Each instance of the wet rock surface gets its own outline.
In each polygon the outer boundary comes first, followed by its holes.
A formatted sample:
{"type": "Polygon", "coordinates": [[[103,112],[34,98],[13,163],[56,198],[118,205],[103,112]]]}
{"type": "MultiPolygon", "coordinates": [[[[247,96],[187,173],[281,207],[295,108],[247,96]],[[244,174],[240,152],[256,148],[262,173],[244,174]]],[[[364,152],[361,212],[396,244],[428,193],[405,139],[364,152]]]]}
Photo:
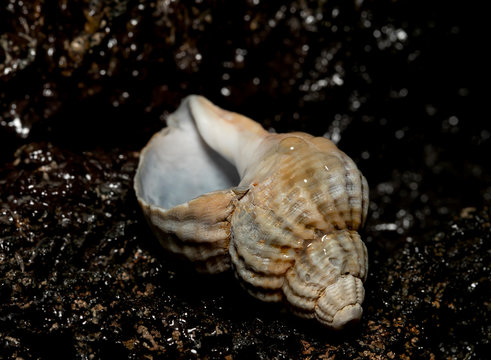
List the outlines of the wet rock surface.
{"type": "Polygon", "coordinates": [[[204,1],[122,1],[24,2],[12,0],[0,6],[0,359],[102,358],[315,359],[414,359],[483,359],[489,354],[491,327],[491,222],[490,123],[483,122],[482,97],[476,81],[484,70],[479,63],[479,31],[472,15],[480,9],[466,9],[449,4],[397,1],[377,4],[365,1],[212,2],[204,1]],[[356,161],[371,185],[370,219],[363,235],[371,257],[363,319],[357,326],[337,333],[291,316],[280,307],[259,302],[247,296],[231,275],[201,276],[163,252],[148,229],[134,197],[132,183],[139,152],[152,133],[165,126],[165,118],[188,93],[201,93],[220,105],[246,114],[279,132],[299,130],[330,137],[356,161]]]}

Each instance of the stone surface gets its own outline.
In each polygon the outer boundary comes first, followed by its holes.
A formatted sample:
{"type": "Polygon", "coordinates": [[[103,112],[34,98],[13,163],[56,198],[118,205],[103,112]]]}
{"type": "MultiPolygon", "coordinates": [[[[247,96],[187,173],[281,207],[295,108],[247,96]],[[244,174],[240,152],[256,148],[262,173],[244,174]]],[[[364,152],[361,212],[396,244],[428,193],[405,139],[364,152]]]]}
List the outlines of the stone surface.
{"type": "Polygon", "coordinates": [[[440,2],[294,1],[217,1],[22,1],[10,0],[0,6],[0,359],[104,358],[305,359],[486,358],[490,345],[491,253],[490,208],[491,196],[491,127],[486,121],[478,80],[485,74],[480,54],[479,10],[440,2]],[[148,229],[134,197],[132,182],[140,148],[165,122],[165,118],[188,93],[201,93],[220,105],[245,114],[278,131],[300,130],[329,137],[358,164],[371,186],[370,216],[364,234],[370,258],[363,318],[357,327],[336,333],[289,315],[278,307],[258,302],[247,296],[231,275],[201,276],[163,252],[148,229]]]}

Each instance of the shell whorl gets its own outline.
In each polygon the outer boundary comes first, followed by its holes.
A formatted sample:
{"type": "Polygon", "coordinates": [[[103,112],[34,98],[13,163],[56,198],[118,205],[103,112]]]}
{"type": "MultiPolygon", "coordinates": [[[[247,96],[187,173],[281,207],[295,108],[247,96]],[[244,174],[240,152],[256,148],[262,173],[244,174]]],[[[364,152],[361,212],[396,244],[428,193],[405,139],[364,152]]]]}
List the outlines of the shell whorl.
{"type": "Polygon", "coordinates": [[[363,285],[367,272],[367,251],[357,232],[364,222],[367,209],[367,186],[366,181],[351,160],[334,146],[326,153],[308,138],[287,135],[265,156],[271,158],[263,160],[269,176],[265,177],[253,168],[258,179],[237,205],[231,220],[232,226],[230,248],[230,254],[237,273],[246,284],[246,289],[253,295],[265,301],[278,301],[285,299],[297,315],[309,318],[315,317],[321,322],[335,328],[341,327],[348,321],[358,319],[361,315],[361,304],[364,298],[363,285]]]}
{"type": "Polygon", "coordinates": [[[356,232],[347,230],[341,230],[316,240],[308,244],[297,259],[294,265],[287,271],[282,289],[289,304],[297,315],[308,318],[316,318],[321,322],[334,328],[340,328],[350,321],[359,319],[362,313],[361,307],[364,297],[363,281],[367,278],[367,258],[365,246],[356,232]]]}
{"type": "Polygon", "coordinates": [[[296,315],[307,318],[315,318],[323,324],[336,329],[361,318],[364,293],[363,284],[367,275],[367,250],[358,233],[365,221],[368,208],[368,184],[351,159],[327,139],[302,133],[276,134],[267,133],[259,124],[243,116],[220,109],[202,97],[190,96],[184,100],[180,108],[169,118],[168,127],[156,134],[142,152],[135,179],[135,192],[145,215],[155,234],[166,249],[190,260],[198,270],[214,273],[228,270],[232,267],[245,289],[254,296],[265,301],[285,301],[296,315]]]}

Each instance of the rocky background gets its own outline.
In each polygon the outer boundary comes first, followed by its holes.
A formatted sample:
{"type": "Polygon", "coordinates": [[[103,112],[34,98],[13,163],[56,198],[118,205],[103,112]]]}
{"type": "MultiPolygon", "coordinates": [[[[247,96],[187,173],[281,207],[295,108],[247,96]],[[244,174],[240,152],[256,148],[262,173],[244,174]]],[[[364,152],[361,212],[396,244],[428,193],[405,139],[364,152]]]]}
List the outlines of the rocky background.
{"type": "Polygon", "coordinates": [[[0,359],[193,359],[483,359],[490,355],[491,329],[491,161],[491,124],[484,110],[486,99],[482,91],[486,69],[481,50],[487,47],[478,17],[484,10],[464,2],[300,0],[294,1],[118,0],[4,0],[0,7],[0,359]],[[299,130],[330,138],[356,161],[371,185],[370,217],[363,235],[371,257],[363,319],[359,326],[337,333],[291,316],[279,306],[261,303],[247,296],[231,275],[201,276],[163,252],[149,231],[131,189],[139,152],[151,135],[165,125],[166,118],[189,93],[201,93],[223,107],[246,114],[278,132],[299,130]]]}

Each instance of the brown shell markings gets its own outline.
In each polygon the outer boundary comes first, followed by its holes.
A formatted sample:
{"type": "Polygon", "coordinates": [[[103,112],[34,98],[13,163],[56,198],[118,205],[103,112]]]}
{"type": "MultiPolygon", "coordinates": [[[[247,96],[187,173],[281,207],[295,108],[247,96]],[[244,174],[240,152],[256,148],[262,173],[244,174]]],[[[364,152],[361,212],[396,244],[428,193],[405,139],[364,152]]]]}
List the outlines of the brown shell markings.
{"type": "Polygon", "coordinates": [[[232,267],[247,291],[254,296],[265,301],[285,301],[296,315],[307,318],[315,318],[322,323],[336,329],[361,318],[364,295],[363,283],[366,279],[368,265],[366,248],[357,232],[365,221],[368,205],[368,184],[352,160],[327,139],[302,133],[278,134],[268,133],[257,123],[241,115],[218,108],[203,97],[189,96],[169,118],[167,127],[153,137],[142,152],[135,180],[135,189],[138,200],[157,237],[165,248],[189,259],[200,270],[212,273],[226,271],[232,267]]]}

